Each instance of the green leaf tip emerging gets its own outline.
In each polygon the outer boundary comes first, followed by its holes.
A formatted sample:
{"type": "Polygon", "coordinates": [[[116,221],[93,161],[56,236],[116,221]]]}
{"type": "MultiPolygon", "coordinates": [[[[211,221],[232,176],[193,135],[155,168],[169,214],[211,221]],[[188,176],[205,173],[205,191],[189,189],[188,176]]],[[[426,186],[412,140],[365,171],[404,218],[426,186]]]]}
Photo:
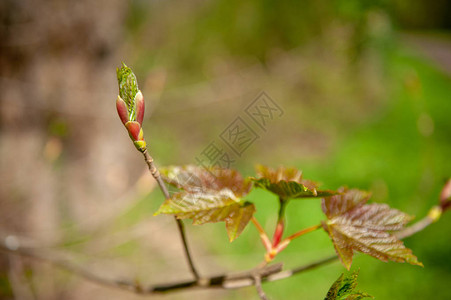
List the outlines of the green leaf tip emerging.
{"type": "Polygon", "coordinates": [[[359,292],[353,292],[357,285],[358,271],[353,273],[346,276],[346,278],[343,273],[333,284],[329,290],[324,300],[354,300],[368,298],[375,298],[365,293],[359,292]]]}
{"type": "Polygon", "coordinates": [[[123,62],[121,68],[117,68],[117,76],[119,88],[119,95],[125,102],[127,106],[129,116],[129,120],[134,120],[136,112],[136,107],[135,98],[139,91],[136,77],[132,70],[123,62]]]}
{"type": "Polygon", "coordinates": [[[117,69],[117,74],[119,89],[119,94],[116,100],[116,108],[121,121],[126,128],[136,148],[142,152],[146,150],[146,143],[144,139],[144,134],[142,129],[142,125],[144,116],[145,104],[143,96],[141,92],[138,88],[136,77],[131,69],[122,62],[122,67],[117,69]]]}

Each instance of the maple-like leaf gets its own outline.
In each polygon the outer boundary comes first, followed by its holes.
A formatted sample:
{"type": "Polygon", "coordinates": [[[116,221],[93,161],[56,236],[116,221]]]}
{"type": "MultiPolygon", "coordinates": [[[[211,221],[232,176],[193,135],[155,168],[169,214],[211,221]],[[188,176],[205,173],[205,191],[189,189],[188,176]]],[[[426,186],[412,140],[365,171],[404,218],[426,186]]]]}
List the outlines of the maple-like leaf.
{"type": "Polygon", "coordinates": [[[349,190],[343,188],[338,191],[342,194],[327,197],[322,200],[322,208],[328,219],[322,222],[323,227],[330,237],[334,245],[336,251],[343,265],[349,270],[351,265],[354,251],[359,251],[372,256],[382,261],[406,262],[417,265],[422,265],[412,253],[392,232],[401,230],[413,218],[408,215],[395,209],[391,209],[387,204],[366,204],[370,196],[367,192],[360,191],[355,189],[349,190]]]}
{"type": "Polygon", "coordinates": [[[336,192],[327,190],[317,190],[318,185],[313,181],[302,179],[302,172],[294,168],[288,168],[280,167],[276,169],[273,169],[266,166],[259,165],[256,167],[258,178],[252,178],[256,186],[267,190],[277,195],[282,199],[306,198],[330,196],[336,194],[336,192]]]}
{"type": "Polygon", "coordinates": [[[244,180],[238,171],[234,170],[218,168],[207,169],[190,165],[181,167],[174,166],[162,170],[163,179],[168,183],[184,190],[175,194],[163,203],[155,214],[172,214],[181,219],[192,219],[194,225],[224,221],[230,241],[233,241],[244,229],[252,217],[256,207],[251,203],[241,199],[249,192],[251,185],[248,180],[244,180]]]}
{"type": "Polygon", "coordinates": [[[345,277],[343,273],[333,284],[329,290],[325,299],[326,300],[355,300],[367,298],[374,298],[366,293],[358,292],[353,292],[357,285],[358,272],[355,272],[345,277]]]}
{"type": "Polygon", "coordinates": [[[195,193],[208,190],[218,191],[225,188],[229,189],[238,197],[246,195],[251,190],[251,182],[247,179],[245,180],[237,170],[221,168],[203,168],[193,165],[187,165],[185,166],[172,166],[164,168],[160,168],[160,172],[164,181],[178,188],[186,191],[195,193]]]}

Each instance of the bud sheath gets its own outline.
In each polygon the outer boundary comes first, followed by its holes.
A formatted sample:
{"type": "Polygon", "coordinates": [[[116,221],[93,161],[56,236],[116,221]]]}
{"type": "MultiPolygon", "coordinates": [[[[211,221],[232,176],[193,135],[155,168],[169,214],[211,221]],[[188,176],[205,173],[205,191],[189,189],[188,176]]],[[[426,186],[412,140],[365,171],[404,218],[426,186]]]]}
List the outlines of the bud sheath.
{"type": "Polygon", "coordinates": [[[136,77],[130,68],[129,68],[123,63],[121,68],[117,68],[117,76],[119,88],[119,94],[116,101],[116,108],[121,121],[126,128],[136,148],[142,152],[146,150],[146,143],[144,139],[144,134],[142,129],[143,117],[144,119],[145,104],[143,96],[141,92],[138,88],[136,77]]]}

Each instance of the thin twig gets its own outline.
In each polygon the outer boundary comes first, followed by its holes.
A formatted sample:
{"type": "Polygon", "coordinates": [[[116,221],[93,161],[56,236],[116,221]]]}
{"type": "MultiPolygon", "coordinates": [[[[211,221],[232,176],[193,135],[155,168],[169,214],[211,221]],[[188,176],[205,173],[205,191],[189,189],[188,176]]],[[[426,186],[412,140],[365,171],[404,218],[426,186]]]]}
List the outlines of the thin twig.
{"type": "Polygon", "coordinates": [[[184,224],[182,220],[180,220],[175,217],[174,218],[177,224],[180,236],[182,241],[185,254],[187,260],[191,271],[197,281],[201,278],[200,277],[194,265],[194,263],[191,256],[186,237],[184,224]]]}
{"type": "Polygon", "coordinates": [[[428,226],[437,221],[440,217],[442,213],[442,210],[440,206],[435,206],[431,208],[429,212],[425,217],[414,224],[408,227],[403,230],[396,233],[395,234],[396,237],[400,239],[405,239],[403,238],[409,237],[420,231],[421,231],[428,226]]]}
{"type": "MultiPolygon", "coordinates": [[[[178,219],[174,216],[182,242],[186,258],[188,262],[189,267],[192,273],[196,280],[199,280],[200,278],[199,274],[196,269],[189,249],[185,232],[183,221],[178,219]]],[[[144,157],[145,161],[148,166],[150,172],[154,178],[157,182],[165,198],[166,199],[170,199],[170,195],[168,190],[158,170],[155,165],[153,158],[149,154],[146,148],[142,153],[144,157]]]]}
{"type": "Polygon", "coordinates": [[[422,219],[414,224],[412,226],[408,227],[402,231],[395,233],[395,236],[399,239],[403,239],[408,237],[422,230],[428,226],[433,223],[433,220],[427,216],[426,217],[422,219]]]}
{"type": "Polygon", "coordinates": [[[325,258],[309,264],[300,266],[292,269],[273,274],[265,278],[264,281],[274,281],[284,279],[303,272],[308,271],[335,261],[338,259],[338,255],[332,255],[332,256],[325,258]]]}
{"type": "Polygon", "coordinates": [[[280,272],[283,268],[281,263],[265,266],[257,270],[254,268],[243,272],[226,274],[188,281],[156,285],[145,287],[133,280],[120,280],[108,278],[94,273],[85,268],[72,263],[66,256],[59,252],[35,247],[21,246],[21,240],[14,236],[8,236],[5,238],[0,239],[0,251],[12,254],[33,258],[41,261],[46,262],[75,274],[97,284],[129,291],[139,294],[154,294],[193,288],[202,289],[218,288],[229,289],[235,289],[254,285],[254,276],[258,275],[261,279],[280,272]]]}
{"type": "MultiPolygon", "coordinates": [[[[337,260],[338,256],[334,255],[309,264],[297,267],[290,270],[282,271],[282,264],[274,264],[266,266],[262,265],[256,268],[239,273],[225,274],[216,276],[181,282],[156,285],[144,288],[132,280],[128,281],[109,279],[93,273],[85,268],[76,265],[65,259],[58,253],[36,247],[22,246],[22,240],[12,236],[2,236],[0,240],[0,251],[33,258],[49,263],[69,271],[88,280],[105,286],[117,288],[140,294],[154,294],[182,290],[187,290],[195,288],[200,289],[220,288],[227,289],[235,289],[255,285],[255,276],[259,275],[261,282],[267,282],[281,280],[306,271],[312,270],[337,260]]],[[[421,220],[397,234],[398,238],[402,239],[410,236],[425,228],[438,219],[438,217],[434,217],[434,207],[429,214],[421,220]]],[[[35,245],[35,243],[29,240],[27,244],[35,245]]]]}
{"type": "Polygon", "coordinates": [[[150,172],[154,178],[157,182],[165,198],[167,199],[171,198],[168,190],[158,170],[155,165],[153,158],[149,154],[147,149],[145,149],[142,153],[144,157],[145,161],[148,166],[150,172]]]}
{"type": "Polygon", "coordinates": [[[38,248],[21,246],[21,240],[14,236],[9,236],[0,240],[0,250],[6,252],[36,259],[41,261],[50,263],[56,266],[71,272],[88,280],[104,286],[114,286],[123,289],[130,290],[134,292],[138,292],[139,288],[136,288],[136,284],[129,283],[124,281],[108,279],[93,273],[63,258],[61,254],[51,251],[38,248]],[[135,288],[130,288],[132,286],[135,288]]]}
{"type": "Polygon", "coordinates": [[[258,295],[262,300],[268,300],[268,299],[262,287],[262,283],[261,278],[259,275],[255,275],[254,277],[255,285],[258,295]]]}

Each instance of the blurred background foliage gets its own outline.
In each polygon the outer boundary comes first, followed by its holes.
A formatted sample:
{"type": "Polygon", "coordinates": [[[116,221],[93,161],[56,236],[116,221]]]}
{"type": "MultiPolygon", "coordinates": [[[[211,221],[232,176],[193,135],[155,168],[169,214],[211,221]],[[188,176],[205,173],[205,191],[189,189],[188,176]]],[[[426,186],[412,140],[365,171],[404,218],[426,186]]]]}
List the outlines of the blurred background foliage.
{"type": "MultiPolygon", "coordinates": [[[[295,166],[303,170],[306,178],[322,182],[327,189],[344,185],[371,190],[375,202],[383,202],[420,218],[437,202],[441,186],[451,173],[451,44],[450,40],[451,8],[449,1],[361,0],[273,1],[200,1],[105,1],[57,1],[5,0],[0,3],[0,131],[0,235],[15,234],[36,240],[39,246],[66,251],[72,260],[108,277],[137,279],[145,284],[189,279],[173,219],[151,216],[163,200],[116,116],[114,103],[117,93],[115,69],[122,60],[134,69],[147,104],[144,131],[158,165],[197,163],[195,158],[214,140],[224,147],[219,138],[224,129],[239,116],[245,116],[244,110],[263,90],[285,111],[283,116],[270,122],[265,130],[255,128],[260,137],[232,166],[251,176],[256,163],[295,166]]],[[[362,255],[356,257],[353,268],[360,269],[359,288],[380,299],[451,299],[451,292],[447,285],[451,280],[451,218],[446,214],[440,222],[404,241],[425,265],[425,269],[403,264],[383,263],[362,255]]],[[[95,285],[44,263],[1,254],[0,259],[0,298],[5,299],[132,299],[133,295],[95,285]]],[[[229,245],[223,224],[210,224],[203,226],[187,226],[192,250],[202,275],[253,267],[262,260],[263,250],[255,230],[251,226],[233,243],[229,245]]],[[[263,285],[272,299],[322,299],[330,286],[345,268],[335,263],[288,279],[263,285]]],[[[334,253],[332,244],[323,232],[315,232],[292,243],[277,259],[290,268],[334,253]]],[[[323,218],[318,200],[300,200],[289,203],[287,233],[316,224],[323,218]]],[[[256,203],[258,218],[270,233],[276,221],[277,202],[272,195],[256,189],[248,197],[256,203]]],[[[235,291],[199,291],[166,295],[167,299],[208,298],[229,299],[258,299],[253,287],[235,291]]]]}

